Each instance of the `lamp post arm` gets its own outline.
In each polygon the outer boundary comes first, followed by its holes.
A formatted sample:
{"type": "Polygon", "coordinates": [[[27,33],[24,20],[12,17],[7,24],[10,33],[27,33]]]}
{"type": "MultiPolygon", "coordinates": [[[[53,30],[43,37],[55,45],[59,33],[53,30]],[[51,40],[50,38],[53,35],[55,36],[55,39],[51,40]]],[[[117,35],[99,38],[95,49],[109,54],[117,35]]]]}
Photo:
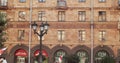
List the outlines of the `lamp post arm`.
{"type": "Polygon", "coordinates": [[[41,35],[37,32],[35,31],[34,30],[34,34],[37,34],[39,36],[41,35]]]}

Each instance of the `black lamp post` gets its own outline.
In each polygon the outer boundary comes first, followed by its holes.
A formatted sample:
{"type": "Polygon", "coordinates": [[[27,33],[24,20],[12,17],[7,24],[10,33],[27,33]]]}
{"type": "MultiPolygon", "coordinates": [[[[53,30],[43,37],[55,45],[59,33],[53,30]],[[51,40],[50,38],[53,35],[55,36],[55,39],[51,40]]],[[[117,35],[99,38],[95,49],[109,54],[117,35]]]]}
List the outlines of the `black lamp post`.
{"type": "Polygon", "coordinates": [[[37,34],[39,36],[40,40],[40,47],[39,58],[38,62],[41,63],[42,63],[42,37],[46,34],[47,34],[49,24],[46,22],[42,22],[40,26],[40,32],[39,33],[36,31],[38,26],[35,21],[32,25],[33,31],[34,29],[34,34],[37,34]]]}

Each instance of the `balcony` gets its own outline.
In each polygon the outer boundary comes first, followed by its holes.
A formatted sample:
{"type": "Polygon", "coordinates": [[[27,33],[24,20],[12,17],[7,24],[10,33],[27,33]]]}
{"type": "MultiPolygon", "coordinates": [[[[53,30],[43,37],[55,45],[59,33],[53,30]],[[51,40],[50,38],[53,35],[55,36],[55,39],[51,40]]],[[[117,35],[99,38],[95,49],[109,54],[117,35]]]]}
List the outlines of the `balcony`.
{"type": "Polygon", "coordinates": [[[57,8],[56,6],[57,9],[66,10],[68,9],[66,2],[67,1],[62,0],[59,0],[57,3],[57,8]]]}

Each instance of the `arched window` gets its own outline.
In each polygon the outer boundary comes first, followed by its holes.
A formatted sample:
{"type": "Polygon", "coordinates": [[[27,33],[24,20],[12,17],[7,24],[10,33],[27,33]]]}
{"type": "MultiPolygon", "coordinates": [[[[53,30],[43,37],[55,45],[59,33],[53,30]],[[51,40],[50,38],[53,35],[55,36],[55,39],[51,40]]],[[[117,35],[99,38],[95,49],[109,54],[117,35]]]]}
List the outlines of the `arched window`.
{"type": "Polygon", "coordinates": [[[27,63],[27,52],[23,49],[19,49],[15,51],[15,63],[27,63]]]}
{"type": "Polygon", "coordinates": [[[97,52],[95,56],[95,63],[101,63],[101,60],[105,57],[109,56],[108,52],[104,50],[101,50],[97,52]]]}
{"type": "MultiPolygon", "coordinates": [[[[43,58],[42,62],[44,63],[48,63],[48,52],[47,54],[46,50],[42,50],[42,60],[43,58]]],[[[39,60],[39,56],[40,50],[36,50],[34,53],[35,59],[34,58],[34,63],[39,63],[38,60],[39,60]]]]}
{"type": "Polygon", "coordinates": [[[83,50],[79,50],[76,54],[79,56],[80,62],[78,63],[88,63],[89,57],[88,58],[88,53],[87,52],[83,50]]]}
{"type": "Polygon", "coordinates": [[[65,61],[64,57],[66,54],[67,53],[63,50],[58,50],[55,54],[54,59],[54,63],[65,63],[65,61]]]}

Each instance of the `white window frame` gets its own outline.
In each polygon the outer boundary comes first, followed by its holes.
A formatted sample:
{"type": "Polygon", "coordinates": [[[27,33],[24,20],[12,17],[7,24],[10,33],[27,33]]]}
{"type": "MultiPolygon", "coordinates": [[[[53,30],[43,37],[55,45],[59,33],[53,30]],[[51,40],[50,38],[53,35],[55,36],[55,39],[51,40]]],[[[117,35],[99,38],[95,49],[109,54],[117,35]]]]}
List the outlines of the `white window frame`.
{"type": "Polygon", "coordinates": [[[78,11],[78,20],[81,21],[86,21],[86,12],[84,11],[78,11]]]}
{"type": "Polygon", "coordinates": [[[65,39],[65,31],[63,30],[58,30],[58,40],[60,41],[64,41],[65,39]]]}
{"type": "Polygon", "coordinates": [[[65,11],[59,11],[58,14],[58,21],[65,21],[65,11]]]}
{"type": "Polygon", "coordinates": [[[86,31],[84,30],[79,30],[79,40],[81,41],[85,41],[86,37],[86,31]]]}

